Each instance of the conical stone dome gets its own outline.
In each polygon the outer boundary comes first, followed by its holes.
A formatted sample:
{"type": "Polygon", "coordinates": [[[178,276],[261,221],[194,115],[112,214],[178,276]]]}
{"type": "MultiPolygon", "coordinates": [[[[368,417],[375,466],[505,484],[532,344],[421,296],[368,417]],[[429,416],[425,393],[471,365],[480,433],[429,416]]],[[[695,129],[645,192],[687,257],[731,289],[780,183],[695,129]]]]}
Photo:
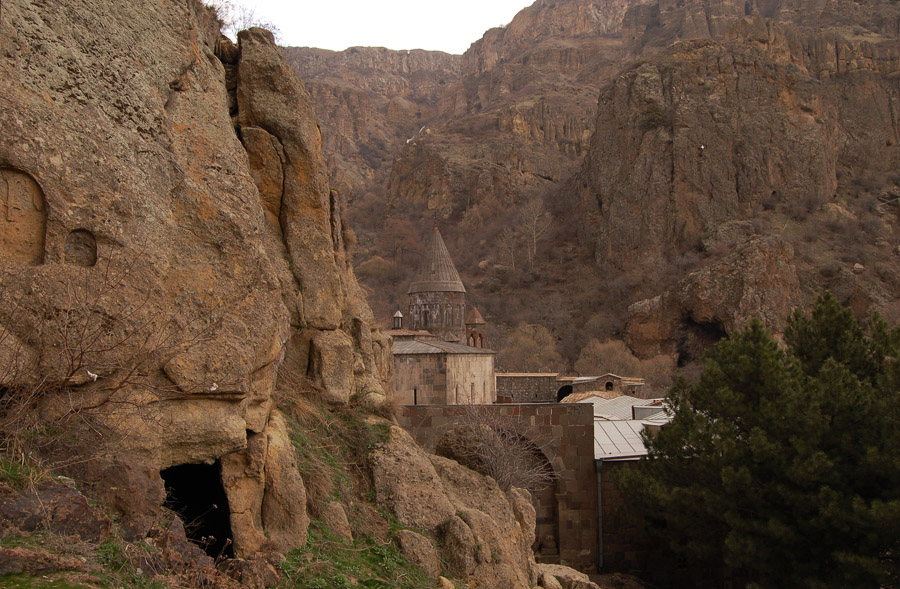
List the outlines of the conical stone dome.
{"type": "Polygon", "coordinates": [[[421,263],[408,290],[408,294],[427,292],[457,292],[466,293],[465,289],[444,242],[438,229],[435,227],[430,241],[426,249],[421,263]]]}

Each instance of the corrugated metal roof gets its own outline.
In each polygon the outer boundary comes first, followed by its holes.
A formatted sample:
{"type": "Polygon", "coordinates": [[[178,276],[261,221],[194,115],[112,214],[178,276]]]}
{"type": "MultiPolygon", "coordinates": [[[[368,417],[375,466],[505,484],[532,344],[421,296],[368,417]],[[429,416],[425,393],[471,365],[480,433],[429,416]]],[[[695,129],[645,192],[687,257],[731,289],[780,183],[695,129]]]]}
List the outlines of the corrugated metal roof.
{"type": "Polygon", "coordinates": [[[491,350],[483,348],[479,348],[437,340],[430,340],[426,341],[418,340],[402,340],[393,342],[393,355],[400,355],[446,354],[457,355],[463,354],[474,355],[492,355],[496,353],[491,350]]]}
{"type": "Polygon", "coordinates": [[[408,289],[408,294],[420,292],[466,292],[462,282],[438,229],[434,227],[431,240],[426,248],[420,265],[408,289]]]}
{"type": "Polygon", "coordinates": [[[623,395],[610,399],[605,399],[597,397],[593,397],[577,402],[582,403],[592,403],[594,406],[594,413],[595,417],[601,417],[611,420],[632,420],[632,407],[636,405],[641,406],[654,404],[655,399],[639,399],[631,396],[623,395]]]}
{"type": "Polygon", "coordinates": [[[627,420],[617,420],[611,421],[599,419],[594,421],[594,456],[596,460],[605,459],[643,456],[647,454],[647,450],[639,434],[645,426],[641,421],[627,420]]]}

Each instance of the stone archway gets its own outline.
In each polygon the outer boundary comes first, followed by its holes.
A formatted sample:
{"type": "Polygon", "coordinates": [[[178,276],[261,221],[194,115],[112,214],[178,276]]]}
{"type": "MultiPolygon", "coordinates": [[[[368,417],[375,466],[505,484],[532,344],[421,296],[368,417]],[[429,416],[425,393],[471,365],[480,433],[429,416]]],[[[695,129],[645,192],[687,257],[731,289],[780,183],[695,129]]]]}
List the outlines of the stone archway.
{"type": "Polygon", "coordinates": [[[562,402],[562,400],[573,392],[573,388],[572,385],[564,385],[558,389],[556,397],[557,402],[562,402]]]}

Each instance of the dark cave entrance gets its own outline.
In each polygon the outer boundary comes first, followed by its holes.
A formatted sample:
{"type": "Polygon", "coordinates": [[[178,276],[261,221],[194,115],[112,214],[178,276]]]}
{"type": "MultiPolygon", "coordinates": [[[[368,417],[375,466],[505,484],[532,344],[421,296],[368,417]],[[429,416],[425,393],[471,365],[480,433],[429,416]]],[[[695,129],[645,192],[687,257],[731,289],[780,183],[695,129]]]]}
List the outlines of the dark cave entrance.
{"type": "Polygon", "coordinates": [[[573,390],[572,385],[563,385],[558,391],[556,396],[557,402],[560,402],[568,395],[572,394],[573,390]]]}
{"type": "Polygon", "coordinates": [[[221,479],[221,464],[217,460],[213,465],[201,464],[185,464],[171,467],[160,472],[165,483],[166,495],[166,506],[179,514],[183,522],[187,538],[202,549],[213,558],[223,557],[230,558],[234,556],[228,501],[221,479]]]}

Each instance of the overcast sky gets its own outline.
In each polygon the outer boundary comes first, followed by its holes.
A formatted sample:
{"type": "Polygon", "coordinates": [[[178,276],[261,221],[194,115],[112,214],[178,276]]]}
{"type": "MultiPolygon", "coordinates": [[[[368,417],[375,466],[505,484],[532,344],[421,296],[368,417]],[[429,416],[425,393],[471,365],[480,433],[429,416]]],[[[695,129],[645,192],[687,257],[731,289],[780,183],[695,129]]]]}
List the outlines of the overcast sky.
{"type": "Polygon", "coordinates": [[[436,2],[432,0],[320,0],[314,2],[303,2],[286,0],[239,0],[244,5],[253,9],[257,19],[270,21],[280,29],[280,44],[287,46],[306,46],[337,50],[342,50],[352,46],[380,46],[392,49],[426,49],[461,54],[488,29],[509,23],[518,11],[532,4],[535,0],[456,0],[452,2],[436,2]]]}

